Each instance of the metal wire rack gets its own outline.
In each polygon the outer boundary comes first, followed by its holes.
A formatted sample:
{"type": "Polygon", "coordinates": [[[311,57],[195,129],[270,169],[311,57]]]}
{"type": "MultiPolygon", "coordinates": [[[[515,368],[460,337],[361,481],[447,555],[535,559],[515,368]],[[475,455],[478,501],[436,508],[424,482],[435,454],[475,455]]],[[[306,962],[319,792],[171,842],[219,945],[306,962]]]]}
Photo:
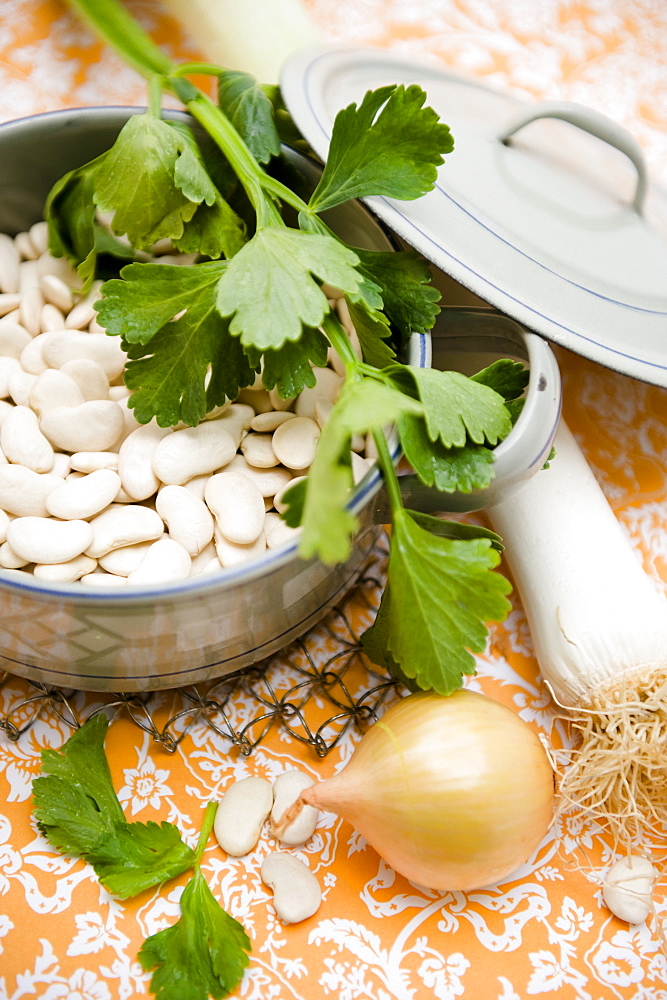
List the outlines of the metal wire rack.
{"type": "MultiPolygon", "coordinates": [[[[52,715],[74,729],[100,710],[115,717],[125,714],[167,752],[174,752],[195,725],[206,724],[245,756],[249,756],[273,728],[280,727],[294,739],[311,747],[318,756],[324,757],[353,725],[362,730],[376,719],[383,702],[397,691],[397,682],[363,655],[359,635],[375,617],[385,579],[388,548],[386,535],[382,535],[356,585],[317,627],[276,655],[207,685],[194,685],[164,692],[98,694],[70,691],[29,681],[21,681],[22,691],[0,718],[0,729],[10,741],[17,741],[38,720],[52,715]]],[[[0,675],[0,689],[16,680],[9,674],[0,675]]]]}

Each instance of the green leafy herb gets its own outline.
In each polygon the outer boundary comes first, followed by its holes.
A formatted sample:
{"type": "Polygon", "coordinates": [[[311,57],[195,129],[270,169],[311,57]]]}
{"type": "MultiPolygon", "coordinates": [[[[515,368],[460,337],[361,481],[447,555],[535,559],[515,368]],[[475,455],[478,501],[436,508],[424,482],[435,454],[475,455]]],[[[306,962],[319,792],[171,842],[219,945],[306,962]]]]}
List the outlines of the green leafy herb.
{"type": "Polygon", "coordinates": [[[438,167],[443,161],[443,154],[453,150],[453,141],[449,129],[430,108],[424,108],[425,92],[415,84],[408,87],[391,85],[367,93],[359,106],[351,104],[337,115],[337,128],[333,131],[324,172],[309,202],[310,211],[320,212],[350,199],[378,195],[407,200],[418,198],[435,185],[438,167]]]}
{"type": "Polygon", "coordinates": [[[104,749],[104,740],[108,724],[105,716],[98,714],[77,730],[60,751],[42,750],[42,769],[45,775],[34,780],[35,813],[39,829],[53,846],[67,853],[80,856],[92,865],[100,881],[111,892],[124,899],[182,873],[192,866],[194,858],[193,850],[183,843],[176,827],[169,823],[128,823],[114,791],[104,749]]]}
{"type": "Polygon", "coordinates": [[[240,982],[249,961],[250,941],[241,924],[224,911],[212,894],[201,871],[200,862],[214,822],[217,803],[208,803],[196,850],[184,845],[176,827],[168,823],[128,823],[114,791],[104,745],[108,724],[100,713],[89,718],[58,751],[42,750],[42,775],[32,781],[37,825],[53,846],[65,853],[81,856],[92,865],[99,880],[108,890],[125,899],[192,869],[196,869],[181,896],[181,917],[176,924],[146,939],[137,957],[145,970],[158,967],[151,980],[151,988],[159,1000],[203,1000],[226,997],[240,982]]]}
{"type": "Polygon", "coordinates": [[[181,915],[177,923],[154,934],[145,941],[138,955],[139,962],[145,970],[156,969],[151,979],[151,989],[159,1000],[205,1000],[209,997],[225,997],[239,984],[248,963],[249,939],[242,926],[223,909],[214,897],[201,871],[197,870],[185,888],[180,900],[181,915]]]}
{"type": "Polygon", "coordinates": [[[396,662],[405,676],[414,680],[421,689],[433,689],[442,694],[449,694],[460,687],[461,675],[475,673],[475,661],[470,652],[483,652],[488,634],[481,622],[502,619],[509,611],[508,593],[511,587],[502,576],[488,572],[498,564],[500,557],[487,538],[456,540],[424,530],[412,516],[412,512],[404,510],[399,517],[394,519],[390,559],[390,581],[385,590],[375,623],[363,638],[364,649],[374,661],[390,667],[392,661],[396,662]],[[401,615],[394,612],[395,605],[411,609],[409,615],[401,615]]]}
{"type": "Polygon", "coordinates": [[[90,281],[99,253],[97,208],[112,214],[111,239],[128,238],[134,250],[147,251],[164,236],[196,258],[190,266],[169,267],[155,263],[132,263],[103,285],[98,317],[110,334],[120,336],[128,357],[124,381],[132,391],[129,404],[140,422],[195,424],[262,372],[263,385],[289,399],[311,385],[332,349],[345,369],[344,387],[323,430],[308,479],[288,491],[286,521],[302,528],[299,553],[332,564],[348,559],[359,522],[350,502],[353,484],[351,446],[355,434],[373,435],[393,521],[388,583],[377,621],[366,640],[369,654],[408,683],[451,691],[474,666],[473,653],[484,647],[488,621],[507,614],[506,581],[495,572],[498,558],[492,537],[439,527],[406,511],[385,430],[392,425],[419,481],[445,492],[482,490],[493,478],[493,448],[508,433],[521,408],[526,373],[512,361],[500,361],[474,377],[407,366],[397,360],[411,333],[429,331],[439,311],[439,293],[431,285],[428,264],[412,251],[375,251],[348,245],[330,226],[328,210],[360,197],[416,199],[432,189],[454,140],[418,85],[387,85],[370,92],[335,115],[327,160],[313,192],[294,166],[285,166],[279,139],[285,136],[305,147],[276,87],[261,87],[250,75],[204,64],[173,65],[154,45],[117,0],[69,0],[149,82],[149,110],[132,117],[106,155],[55,187],[48,206],[51,241],[90,281]],[[361,350],[359,358],[330,301],[328,285],[345,296],[361,350]],[[181,99],[197,128],[162,119],[160,105],[163,91],[181,99]],[[218,104],[186,77],[211,73],[217,81],[218,104]]]}

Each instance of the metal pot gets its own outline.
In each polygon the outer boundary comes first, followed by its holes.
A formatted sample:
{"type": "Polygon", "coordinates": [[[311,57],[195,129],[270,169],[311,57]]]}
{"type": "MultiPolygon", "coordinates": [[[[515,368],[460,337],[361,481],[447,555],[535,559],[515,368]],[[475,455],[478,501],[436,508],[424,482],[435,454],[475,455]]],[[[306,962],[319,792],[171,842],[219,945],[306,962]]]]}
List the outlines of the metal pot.
{"type": "MultiPolygon", "coordinates": [[[[350,506],[360,519],[360,532],[347,562],[331,569],[315,559],[301,560],[293,543],[267,553],[260,559],[215,575],[158,587],[135,587],[122,592],[93,591],[76,584],[48,585],[25,573],[0,571],[0,664],[11,672],[36,681],[77,689],[131,691],[169,688],[222,676],[273,654],[313,626],[354,582],[370,553],[385,514],[379,474],[373,469],[358,486],[350,506]]],[[[498,450],[497,477],[488,495],[448,498],[448,510],[480,507],[520,485],[521,480],[540,468],[548,454],[559,417],[560,385],[557,365],[547,344],[512,321],[492,312],[447,312],[434,338],[438,365],[447,363],[441,351],[450,342],[467,357],[485,355],[510,353],[528,360],[531,374],[525,409],[514,430],[498,450]]],[[[41,218],[45,194],[58,177],[108,148],[134,108],[86,108],[39,115],[0,125],[0,232],[19,232],[41,218]]],[[[396,245],[380,223],[358,202],[331,213],[329,223],[350,243],[372,249],[395,249],[396,245]]],[[[432,337],[416,335],[411,338],[408,361],[416,366],[431,364],[432,337]]],[[[286,151],[292,164],[314,183],[318,167],[298,153],[286,151]]],[[[431,509],[442,506],[442,494],[420,498],[431,509]]],[[[406,477],[407,491],[415,485],[406,477]]]]}

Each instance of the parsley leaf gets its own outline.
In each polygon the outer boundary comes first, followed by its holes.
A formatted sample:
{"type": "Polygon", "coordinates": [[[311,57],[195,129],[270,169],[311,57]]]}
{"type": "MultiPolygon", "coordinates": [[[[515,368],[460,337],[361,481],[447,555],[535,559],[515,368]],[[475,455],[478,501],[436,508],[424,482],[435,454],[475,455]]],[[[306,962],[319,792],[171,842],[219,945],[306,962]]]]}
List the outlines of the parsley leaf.
{"type": "Polygon", "coordinates": [[[138,955],[139,962],[145,970],[156,969],[151,979],[151,989],[159,1000],[206,1000],[209,996],[219,998],[227,996],[240,982],[249,961],[250,941],[241,924],[224,911],[215,899],[201,872],[198,868],[183,891],[180,902],[181,915],[177,923],[160,931],[146,939],[138,955]]]}
{"type": "Polygon", "coordinates": [[[105,716],[97,713],[76,731],[59,751],[42,750],[42,767],[44,774],[33,781],[36,820],[39,829],[53,846],[66,853],[78,855],[92,865],[101,883],[111,892],[124,899],[180,874],[193,866],[194,853],[181,839],[176,827],[168,822],[128,823],[115,793],[103,746],[108,724],[105,716]]]}
{"type": "Polygon", "coordinates": [[[449,127],[440,122],[436,113],[424,104],[427,94],[418,86],[389,85],[367,93],[358,107],[353,103],[337,114],[334,124],[326,164],[321,178],[309,202],[310,211],[321,212],[350,199],[379,195],[405,200],[415,199],[433,188],[437,177],[437,167],[443,163],[443,154],[454,149],[449,127]]]}
{"type": "Polygon", "coordinates": [[[239,71],[226,70],[218,76],[218,98],[220,106],[259,163],[268,163],[270,159],[280,153],[280,141],[274,119],[274,106],[264,87],[258,84],[255,77],[247,73],[239,71]]]}
{"type": "Polygon", "coordinates": [[[422,690],[432,689],[441,694],[449,694],[460,687],[461,675],[475,673],[475,661],[471,653],[484,651],[487,637],[485,622],[504,619],[510,608],[506,595],[512,589],[506,579],[492,571],[501,559],[487,538],[459,540],[436,535],[421,527],[407,510],[394,517],[389,565],[389,582],[383,595],[376,620],[363,637],[364,650],[373,661],[390,669],[392,659],[407,678],[412,678],[422,690]],[[399,608],[410,608],[410,615],[400,614],[399,608]]]}
{"type": "Polygon", "coordinates": [[[507,401],[512,401],[517,399],[521,396],[529,381],[529,372],[522,363],[506,359],[499,359],[486,368],[471,376],[471,380],[488,386],[503,397],[507,401]]]}
{"type": "Polygon", "coordinates": [[[218,285],[218,309],[223,316],[232,316],[230,331],[240,337],[244,347],[254,347],[262,351],[280,348],[287,341],[296,341],[301,334],[302,326],[318,327],[329,310],[329,304],[314,276],[346,291],[355,292],[362,281],[355,269],[358,258],[351,250],[323,235],[302,232],[282,226],[267,226],[259,231],[228,263],[218,285]]]}

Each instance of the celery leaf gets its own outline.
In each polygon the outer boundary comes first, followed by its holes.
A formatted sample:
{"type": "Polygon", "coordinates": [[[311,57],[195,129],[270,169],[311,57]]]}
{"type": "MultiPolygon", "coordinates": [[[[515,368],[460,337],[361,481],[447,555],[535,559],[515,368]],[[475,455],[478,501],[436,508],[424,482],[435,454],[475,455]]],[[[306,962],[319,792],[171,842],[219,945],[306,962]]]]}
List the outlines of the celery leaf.
{"type": "Polygon", "coordinates": [[[156,933],[146,939],[137,957],[144,970],[156,969],[151,978],[150,988],[158,1000],[206,1000],[210,997],[221,998],[229,995],[240,982],[249,963],[248,953],[251,949],[251,942],[241,924],[224,911],[213,896],[201,872],[198,868],[183,891],[180,902],[181,916],[175,924],[156,933]]]}
{"type": "Polygon", "coordinates": [[[211,197],[211,183],[198,167],[197,161],[180,132],[151,113],[131,115],[97,172],[95,187],[95,201],[102,211],[113,212],[112,229],[116,235],[125,234],[135,248],[148,248],[162,238],[178,238],[182,236],[185,222],[192,218],[199,204],[211,197]],[[179,167],[179,161],[184,156],[186,161],[185,167],[179,167]]]}
{"type": "Polygon", "coordinates": [[[230,120],[258,162],[264,164],[280,153],[280,141],[274,118],[274,106],[264,87],[258,84],[255,77],[242,71],[225,70],[218,76],[218,99],[221,108],[230,120]]]}
{"type": "Polygon", "coordinates": [[[427,95],[419,86],[390,85],[366,93],[360,105],[351,104],[336,115],[324,172],[309,202],[311,211],[321,212],[350,199],[381,195],[402,200],[416,199],[435,186],[438,165],[443,164],[443,155],[453,150],[453,141],[448,126],[440,122],[434,110],[423,106],[427,95]]]}
{"type": "Polygon", "coordinates": [[[36,821],[40,831],[52,845],[63,852],[79,856],[92,865],[101,883],[111,892],[124,899],[180,874],[193,866],[194,853],[181,839],[176,827],[169,823],[128,823],[114,790],[104,748],[104,741],[108,724],[105,716],[97,713],[76,731],[59,751],[42,750],[42,775],[33,782],[36,821]]]}
{"type": "Polygon", "coordinates": [[[364,649],[373,661],[390,669],[393,661],[404,675],[424,690],[432,689],[445,695],[459,689],[463,675],[476,673],[473,653],[484,651],[488,635],[486,622],[503,620],[510,608],[507,596],[512,587],[503,576],[493,571],[501,559],[488,538],[458,540],[436,535],[420,526],[407,510],[394,520],[389,565],[389,582],[385,590],[375,622],[363,637],[364,649]]]}
{"type": "MultiPolygon", "coordinates": [[[[334,564],[347,557],[350,549],[350,540],[357,526],[357,519],[347,508],[353,483],[350,459],[350,441],[353,434],[383,428],[399,414],[421,414],[424,410],[419,402],[370,378],[366,378],[346,383],[322,431],[313,463],[310,467],[303,506],[302,523],[303,530],[299,550],[304,559],[316,554],[325,564],[334,564]]],[[[296,501],[301,504],[302,496],[297,494],[296,501]]],[[[288,515],[288,523],[293,523],[293,515],[288,515]]]]}
{"type": "Polygon", "coordinates": [[[298,340],[304,327],[318,327],[329,310],[329,304],[316,279],[328,282],[344,291],[356,292],[362,280],[355,268],[358,258],[352,251],[327,236],[302,232],[282,226],[267,226],[259,231],[228,263],[218,287],[218,308],[222,316],[232,316],[230,327],[232,333],[240,337],[244,347],[263,351],[280,348],[285,342],[298,340]]]}

